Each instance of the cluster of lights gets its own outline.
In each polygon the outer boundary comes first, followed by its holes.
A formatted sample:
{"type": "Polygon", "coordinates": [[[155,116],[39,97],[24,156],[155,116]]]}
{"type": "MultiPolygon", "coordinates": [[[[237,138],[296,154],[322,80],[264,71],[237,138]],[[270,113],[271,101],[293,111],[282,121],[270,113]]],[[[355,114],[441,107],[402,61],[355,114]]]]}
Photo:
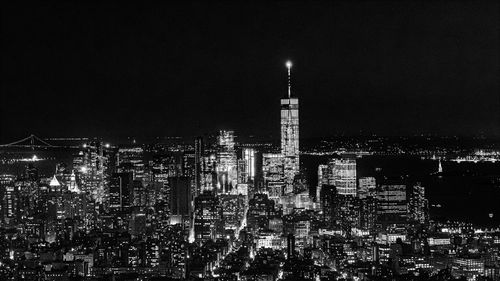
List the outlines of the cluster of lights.
{"type": "MultiPolygon", "coordinates": [[[[107,142],[104,146],[107,148],[110,148],[112,146],[108,143],[107,142]]],[[[89,146],[86,144],[81,145],[84,147],[82,148],[86,148],[89,146]]]]}

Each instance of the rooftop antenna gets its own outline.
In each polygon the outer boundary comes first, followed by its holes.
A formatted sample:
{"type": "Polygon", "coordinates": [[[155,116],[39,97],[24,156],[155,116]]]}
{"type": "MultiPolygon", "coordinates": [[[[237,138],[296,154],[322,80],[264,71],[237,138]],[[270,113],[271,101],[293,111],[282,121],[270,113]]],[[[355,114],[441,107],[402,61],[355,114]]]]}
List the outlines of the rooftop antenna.
{"type": "Polygon", "coordinates": [[[291,96],[291,71],[292,63],[289,59],[286,63],[286,66],[288,70],[288,98],[292,97],[291,96]]]}

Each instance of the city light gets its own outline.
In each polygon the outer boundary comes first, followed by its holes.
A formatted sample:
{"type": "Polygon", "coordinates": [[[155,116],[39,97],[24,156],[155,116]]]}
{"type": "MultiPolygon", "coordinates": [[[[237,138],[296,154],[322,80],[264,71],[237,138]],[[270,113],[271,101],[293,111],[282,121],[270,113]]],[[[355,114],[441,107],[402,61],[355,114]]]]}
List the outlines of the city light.
{"type": "Polygon", "coordinates": [[[355,1],[328,5],[304,2],[278,5],[259,3],[233,8],[239,4],[191,5],[176,3],[152,8],[84,5],[23,4],[2,14],[2,33],[5,44],[2,92],[2,120],[0,152],[0,280],[211,280],[215,281],[410,280],[500,280],[500,132],[497,128],[497,70],[495,5],[466,1],[408,4],[400,2],[355,1]],[[32,134],[16,137],[21,131],[35,132],[42,137],[32,134]]]}

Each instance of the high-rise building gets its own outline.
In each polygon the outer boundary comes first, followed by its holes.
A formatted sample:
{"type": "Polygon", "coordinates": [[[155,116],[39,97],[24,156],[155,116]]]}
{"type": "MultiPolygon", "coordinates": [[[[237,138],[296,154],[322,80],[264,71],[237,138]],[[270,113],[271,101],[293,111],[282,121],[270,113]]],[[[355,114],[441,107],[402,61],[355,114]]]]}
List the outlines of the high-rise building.
{"type": "Polygon", "coordinates": [[[245,196],[241,195],[229,195],[223,194],[219,196],[220,203],[222,210],[222,224],[225,230],[231,230],[236,231],[240,226],[244,218],[244,212],[245,196]]]}
{"type": "Polygon", "coordinates": [[[247,214],[247,224],[250,229],[255,232],[264,229],[268,228],[269,219],[275,215],[275,203],[272,199],[271,201],[266,194],[256,193],[253,198],[249,200],[249,208],[247,214]]]}
{"type": "Polygon", "coordinates": [[[381,184],[378,188],[377,193],[378,207],[377,211],[379,220],[383,222],[388,222],[388,223],[405,221],[407,216],[407,207],[406,186],[405,184],[395,183],[388,184],[381,184]]]}
{"type": "Polygon", "coordinates": [[[0,209],[2,217],[2,221],[6,222],[7,224],[16,219],[18,206],[18,191],[15,185],[15,177],[11,175],[4,174],[0,176],[0,199],[2,199],[0,203],[0,209]]]}
{"type": "Polygon", "coordinates": [[[412,186],[411,191],[409,196],[408,209],[408,215],[411,220],[421,223],[425,223],[428,219],[428,202],[425,196],[425,188],[419,183],[417,183],[412,186]]]}
{"type": "Polygon", "coordinates": [[[195,208],[194,227],[195,241],[200,244],[212,239],[215,240],[217,232],[217,230],[220,225],[221,214],[218,199],[213,192],[205,190],[204,192],[195,198],[195,208]]]}
{"type": "Polygon", "coordinates": [[[346,233],[350,233],[352,228],[355,227],[357,228],[360,227],[360,200],[354,196],[346,195],[338,195],[334,203],[337,212],[334,217],[338,226],[340,226],[342,230],[346,233]]]}
{"type": "Polygon", "coordinates": [[[229,192],[232,188],[236,186],[237,182],[237,160],[235,148],[234,136],[234,132],[230,131],[220,130],[218,137],[217,166],[217,173],[219,189],[219,192],[229,192]]]}
{"type": "Polygon", "coordinates": [[[205,190],[214,190],[217,185],[217,158],[215,154],[211,154],[206,156],[205,155],[202,159],[201,178],[201,186],[200,195],[205,190]]]}
{"type": "Polygon", "coordinates": [[[87,194],[92,195],[93,200],[99,203],[106,203],[109,199],[109,189],[108,189],[110,159],[112,154],[109,145],[105,145],[100,139],[96,139],[84,144],[80,152],[75,158],[73,162],[73,166],[79,173],[79,178],[81,182],[81,190],[87,194]]]}
{"type": "Polygon", "coordinates": [[[188,252],[187,241],[186,242],[185,232],[184,228],[180,225],[168,225],[162,233],[163,238],[161,241],[163,252],[163,256],[166,260],[166,267],[167,271],[172,277],[176,279],[180,279],[184,278],[186,271],[186,264],[188,252]]]}
{"type": "Polygon", "coordinates": [[[337,206],[335,205],[335,201],[338,196],[337,191],[337,189],[332,185],[322,185],[320,196],[320,202],[323,215],[323,221],[325,221],[330,227],[332,224],[332,222],[335,217],[335,214],[337,206]]]}
{"type": "Polygon", "coordinates": [[[327,165],[318,165],[318,186],[317,195],[321,193],[321,187],[324,185],[332,185],[336,186],[339,195],[343,195],[356,196],[357,192],[357,184],[356,163],[356,159],[348,156],[344,156],[340,159],[331,159],[327,165]]]}
{"type": "Polygon", "coordinates": [[[245,173],[247,177],[248,180],[253,181],[255,178],[255,149],[251,148],[243,148],[243,159],[245,163],[245,173]]]}
{"type": "Polygon", "coordinates": [[[144,152],[142,147],[123,147],[118,150],[117,157],[117,161],[118,172],[132,172],[134,180],[142,180],[145,172],[144,167],[144,163],[143,158],[144,152]]]}
{"type": "Polygon", "coordinates": [[[195,174],[195,159],[195,155],[194,150],[187,150],[189,151],[184,151],[182,157],[182,176],[187,177],[189,180],[190,194],[197,194],[197,188],[195,174]]]}
{"type": "Polygon", "coordinates": [[[129,233],[133,236],[137,236],[142,235],[145,233],[146,223],[146,215],[143,211],[139,211],[137,210],[133,212],[132,212],[130,221],[129,222],[129,233]]]}
{"type": "Polygon", "coordinates": [[[203,137],[197,137],[195,140],[195,154],[194,152],[195,162],[194,172],[195,182],[196,188],[194,196],[196,197],[197,195],[201,193],[202,187],[202,170],[203,164],[204,148],[203,137]]]}
{"type": "Polygon", "coordinates": [[[167,183],[168,177],[183,176],[183,167],[184,161],[182,153],[174,152],[170,152],[162,154],[153,156],[152,169],[154,181],[165,183],[167,183]]]}
{"type": "Polygon", "coordinates": [[[286,192],[288,193],[293,191],[293,181],[295,177],[299,172],[300,168],[299,149],[299,101],[297,97],[292,97],[291,90],[291,77],[290,75],[292,63],[287,61],[288,75],[288,94],[286,98],[281,99],[281,153],[284,158],[284,171],[286,187],[286,192]]]}
{"type": "Polygon", "coordinates": [[[134,207],[138,207],[142,208],[146,207],[147,197],[146,191],[147,191],[143,181],[139,180],[133,180],[132,183],[132,204],[134,207]]]}
{"type": "Polygon", "coordinates": [[[324,185],[328,185],[330,184],[328,178],[328,165],[320,164],[318,167],[318,182],[316,190],[316,202],[320,202],[320,199],[322,187],[324,185]]]}
{"type": "Polygon", "coordinates": [[[264,181],[266,188],[267,193],[269,194],[269,198],[273,200],[278,204],[284,192],[285,185],[284,172],[284,166],[282,154],[266,153],[263,156],[263,169],[264,181]]]}
{"type": "Polygon", "coordinates": [[[373,177],[361,177],[360,179],[359,177],[358,192],[358,198],[363,199],[367,197],[372,197],[376,196],[376,179],[373,177]]]}
{"type": "Polygon", "coordinates": [[[188,216],[190,213],[191,192],[189,184],[189,177],[170,177],[169,180],[169,186],[171,191],[170,198],[170,203],[171,215],[184,216],[188,216]]]}
{"type": "Polygon", "coordinates": [[[377,201],[376,197],[370,197],[370,196],[359,200],[361,201],[360,202],[360,227],[365,230],[371,231],[374,229],[377,217],[377,201]]]}
{"type": "Polygon", "coordinates": [[[24,176],[27,180],[34,182],[38,181],[39,178],[38,173],[38,169],[35,167],[34,167],[32,163],[29,163],[26,167],[25,171],[24,176]]]}
{"type": "Polygon", "coordinates": [[[339,195],[343,195],[356,196],[356,189],[357,185],[356,174],[356,160],[348,158],[344,158],[340,159],[335,159],[335,163],[333,169],[333,177],[334,181],[333,183],[336,187],[339,195]]]}

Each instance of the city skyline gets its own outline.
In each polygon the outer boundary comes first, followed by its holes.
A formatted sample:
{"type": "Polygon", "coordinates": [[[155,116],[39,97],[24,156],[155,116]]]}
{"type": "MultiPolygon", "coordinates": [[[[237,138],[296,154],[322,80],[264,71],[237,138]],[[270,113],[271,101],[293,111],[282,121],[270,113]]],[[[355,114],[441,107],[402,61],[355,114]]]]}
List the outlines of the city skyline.
{"type": "Polygon", "coordinates": [[[284,62],[289,59],[295,62],[294,89],[301,102],[301,135],[305,138],[347,134],[410,135],[418,134],[499,136],[500,124],[498,85],[497,23],[495,19],[496,2],[481,4],[461,2],[419,3],[413,2],[395,3],[344,2],[312,5],[275,3],[265,7],[257,4],[235,5],[218,3],[213,6],[197,3],[161,7],[155,11],[121,6],[115,14],[105,4],[95,11],[82,4],[31,6],[22,8],[13,4],[2,11],[2,32],[7,50],[3,54],[0,141],[4,143],[31,134],[51,137],[74,136],[132,136],[197,135],[221,129],[232,129],[243,135],[278,137],[275,122],[264,122],[280,116],[273,109],[286,90],[286,74],[282,70],[284,62]],[[223,10],[235,11],[244,21],[225,14],[223,10]],[[315,125],[318,120],[327,120],[320,129],[315,125]],[[201,22],[207,24],[204,31],[197,28],[201,22]]]}
{"type": "Polygon", "coordinates": [[[434,1],[357,1],[248,3],[218,2],[180,2],[147,6],[83,2],[46,2],[29,5],[10,3],[2,9],[2,78],[0,102],[0,280],[13,281],[380,281],[499,281],[500,277],[500,96],[498,89],[499,50],[498,2],[434,1]]]}

